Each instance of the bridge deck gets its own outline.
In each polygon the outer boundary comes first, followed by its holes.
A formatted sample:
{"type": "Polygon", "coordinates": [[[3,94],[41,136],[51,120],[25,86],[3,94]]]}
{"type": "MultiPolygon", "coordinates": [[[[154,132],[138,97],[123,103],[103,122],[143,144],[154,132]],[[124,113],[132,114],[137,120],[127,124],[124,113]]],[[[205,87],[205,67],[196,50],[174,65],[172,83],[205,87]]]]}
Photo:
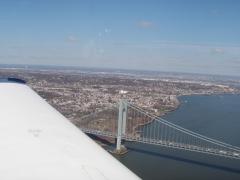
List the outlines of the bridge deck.
{"type": "MultiPolygon", "coordinates": [[[[114,112],[119,115],[118,120],[112,116],[108,117],[109,109],[94,113],[87,116],[83,117],[82,121],[85,126],[81,126],[81,130],[87,133],[102,136],[113,138],[117,138],[117,150],[119,146],[120,148],[121,139],[137,142],[156,145],[177,149],[203,153],[208,154],[230,158],[236,159],[240,159],[240,148],[199,134],[179,126],[168,121],[150,114],[142,109],[131,104],[124,102],[120,102],[124,104],[119,105],[119,113],[114,112]],[[104,130],[98,129],[94,123],[98,119],[100,123],[105,119],[107,123],[105,123],[104,130]],[[109,124],[109,127],[105,126],[109,124]]],[[[115,109],[111,109],[111,114],[113,114],[114,110],[115,109]]]]}
{"type": "MultiPolygon", "coordinates": [[[[220,149],[208,148],[193,145],[189,144],[185,144],[176,142],[169,141],[157,140],[146,138],[140,138],[125,136],[124,136],[121,138],[127,141],[131,141],[143,143],[147,144],[158,145],[170,148],[186,150],[195,152],[199,152],[207,154],[215,155],[224,157],[236,159],[240,159],[240,154],[239,152],[231,151],[224,151],[220,149]]],[[[97,130],[93,130],[82,128],[81,129],[83,132],[101,136],[106,137],[115,138],[117,137],[116,134],[112,134],[111,132],[104,132],[97,130]]]]}

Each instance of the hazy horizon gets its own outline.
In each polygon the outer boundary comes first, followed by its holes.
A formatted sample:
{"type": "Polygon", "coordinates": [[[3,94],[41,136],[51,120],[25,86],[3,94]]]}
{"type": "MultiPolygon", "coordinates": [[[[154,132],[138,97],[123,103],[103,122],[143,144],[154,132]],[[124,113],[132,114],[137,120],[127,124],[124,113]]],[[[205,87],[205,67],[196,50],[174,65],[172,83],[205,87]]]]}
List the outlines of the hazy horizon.
{"type": "Polygon", "coordinates": [[[187,72],[169,71],[151,70],[141,69],[113,68],[96,67],[84,66],[78,66],[60,65],[56,65],[32,64],[0,64],[0,69],[9,69],[14,68],[18,69],[32,70],[36,69],[43,70],[62,70],[60,71],[69,70],[74,70],[72,71],[78,70],[82,71],[86,70],[91,71],[102,72],[106,71],[107,72],[114,72],[125,73],[123,72],[130,73],[135,73],[140,74],[138,73],[143,73],[142,75],[154,74],[157,75],[163,74],[164,75],[175,75],[179,74],[189,76],[193,75],[196,76],[205,76],[227,77],[240,79],[240,75],[219,74],[213,74],[215,73],[210,74],[193,72],[187,72]]]}

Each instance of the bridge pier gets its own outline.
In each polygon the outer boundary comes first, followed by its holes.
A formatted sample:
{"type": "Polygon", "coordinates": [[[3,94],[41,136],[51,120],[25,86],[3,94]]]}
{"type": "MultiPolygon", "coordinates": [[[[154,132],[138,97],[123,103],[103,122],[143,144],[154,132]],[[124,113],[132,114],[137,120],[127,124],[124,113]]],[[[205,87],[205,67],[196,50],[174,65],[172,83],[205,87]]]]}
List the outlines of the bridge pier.
{"type": "Polygon", "coordinates": [[[124,100],[120,100],[119,105],[118,123],[117,135],[116,150],[115,150],[117,154],[121,154],[125,152],[126,152],[126,148],[122,145],[122,137],[125,135],[126,131],[126,127],[127,111],[127,102],[124,100]]]}

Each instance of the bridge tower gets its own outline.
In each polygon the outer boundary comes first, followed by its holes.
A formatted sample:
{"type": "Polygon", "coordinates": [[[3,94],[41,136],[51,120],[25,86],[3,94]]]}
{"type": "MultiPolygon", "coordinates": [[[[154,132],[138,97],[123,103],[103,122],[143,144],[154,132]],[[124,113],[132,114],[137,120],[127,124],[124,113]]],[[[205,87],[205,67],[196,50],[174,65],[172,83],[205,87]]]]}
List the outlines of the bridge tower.
{"type": "Polygon", "coordinates": [[[119,103],[119,107],[118,120],[117,139],[116,152],[117,152],[121,153],[122,149],[122,144],[121,146],[122,140],[122,136],[124,136],[126,132],[126,128],[127,112],[127,101],[122,99],[121,99],[119,103]]]}

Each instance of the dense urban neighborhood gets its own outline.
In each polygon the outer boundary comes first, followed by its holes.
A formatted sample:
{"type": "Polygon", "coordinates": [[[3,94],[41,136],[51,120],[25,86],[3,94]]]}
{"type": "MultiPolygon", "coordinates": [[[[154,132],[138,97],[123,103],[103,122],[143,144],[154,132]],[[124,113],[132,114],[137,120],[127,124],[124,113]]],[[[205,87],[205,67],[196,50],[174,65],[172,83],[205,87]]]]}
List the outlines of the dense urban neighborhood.
{"type": "Polygon", "coordinates": [[[226,85],[219,84],[217,83],[186,80],[170,78],[146,78],[132,75],[101,73],[67,71],[47,70],[29,70],[23,69],[19,70],[11,69],[1,69],[0,76],[5,77],[17,77],[26,80],[28,85],[71,121],[76,124],[82,116],[95,112],[100,111],[105,108],[114,106],[118,103],[120,99],[125,99],[130,103],[134,104],[158,116],[162,115],[177,108],[180,104],[177,98],[179,96],[197,94],[211,94],[234,93],[239,93],[239,89],[226,85]]]}

